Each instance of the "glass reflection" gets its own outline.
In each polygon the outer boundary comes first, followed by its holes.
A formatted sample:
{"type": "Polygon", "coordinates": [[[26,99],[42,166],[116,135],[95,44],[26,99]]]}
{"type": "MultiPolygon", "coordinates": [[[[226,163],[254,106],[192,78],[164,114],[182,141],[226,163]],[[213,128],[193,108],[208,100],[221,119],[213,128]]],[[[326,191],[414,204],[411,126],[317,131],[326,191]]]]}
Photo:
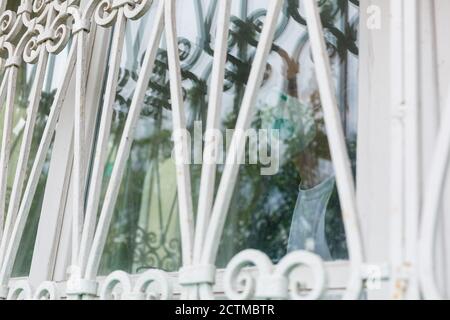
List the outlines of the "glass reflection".
{"type": "MultiPolygon", "coordinates": [[[[259,90],[252,129],[276,130],[279,134],[279,150],[276,154],[279,170],[273,175],[261,175],[262,163],[241,165],[217,260],[218,267],[224,267],[233,255],[244,249],[255,248],[265,252],[276,262],[291,250],[302,249],[314,251],[326,260],[347,259],[347,251],[339,204],[321,106],[302,8],[298,1],[287,0],[278,27],[262,86],[259,90]]],[[[180,244],[177,213],[175,169],[171,156],[173,145],[171,138],[171,109],[165,45],[162,40],[154,73],[150,82],[121,189],[102,261],[101,274],[120,269],[133,273],[148,268],[159,268],[174,272],[180,265],[180,244]]],[[[208,87],[212,65],[217,1],[184,0],[177,3],[177,24],[182,65],[183,89],[189,129],[193,138],[198,122],[205,131],[208,100],[208,87]]],[[[357,40],[358,7],[354,1],[325,0],[320,2],[327,40],[351,158],[355,159],[356,146],[357,40]]],[[[262,26],[268,1],[236,0],[233,3],[221,122],[221,130],[226,138],[226,130],[234,128],[239,111],[262,26]]],[[[142,20],[129,23],[121,66],[120,83],[116,98],[112,135],[104,188],[111,172],[116,152],[140,70],[140,66],[152,24],[155,7],[142,20]]],[[[194,208],[197,204],[201,164],[191,164],[194,208]]],[[[217,184],[224,167],[219,164],[217,184]]]]}

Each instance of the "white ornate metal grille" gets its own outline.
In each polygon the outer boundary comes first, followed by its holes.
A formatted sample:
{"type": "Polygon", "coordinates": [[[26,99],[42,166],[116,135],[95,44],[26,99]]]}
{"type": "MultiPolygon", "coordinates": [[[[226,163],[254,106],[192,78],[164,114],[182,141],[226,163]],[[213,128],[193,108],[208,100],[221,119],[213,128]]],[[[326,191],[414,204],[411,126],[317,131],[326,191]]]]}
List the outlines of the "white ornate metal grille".
{"type": "MultiPolygon", "coordinates": [[[[153,297],[154,293],[145,295],[147,285],[157,282],[164,298],[172,296],[168,277],[161,271],[146,271],[132,288],[128,275],[121,272],[111,274],[99,290],[96,279],[100,261],[124,169],[130,151],[134,129],[141,111],[145,90],[153,69],[161,35],[165,33],[170,79],[170,93],[174,130],[187,128],[181,88],[181,78],[176,26],[175,1],[122,1],[92,1],[81,7],[74,1],[24,1],[16,13],[7,11],[2,17],[2,46],[5,58],[5,74],[2,86],[2,94],[6,100],[6,113],[2,149],[2,189],[0,193],[4,208],[6,179],[10,144],[11,120],[17,71],[22,57],[26,63],[37,63],[37,70],[30,96],[29,112],[13,190],[7,214],[0,250],[2,259],[1,277],[3,297],[16,298],[22,289],[26,297],[40,298],[47,292],[50,298],[58,298],[54,283],[47,282],[33,294],[27,283],[17,283],[15,288],[8,288],[12,267],[42,167],[44,158],[48,150],[72,73],[76,73],[74,156],[74,192],[72,234],[72,264],[65,294],[70,298],[96,297],[99,291],[101,299],[110,297],[116,284],[120,283],[125,291],[122,297],[133,298],[153,297]],[[124,45],[124,32],[127,21],[141,18],[151,5],[157,6],[156,18],[118,150],[116,159],[98,219],[96,223],[108,138],[110,133],[112,110],[117,84],[121,52],[124,45]],[[86,151],[87,141],[85,124],[87,59],[88,39],[93,24],[103,27],[114,26],[109,66],[87,200],[84,196],[88,179],[86,151]],[[39,98],[49,53],[58,52],[66,46],[69,39],[72,39],[64,80],[57,92],[23,197],[20,198],[39,98]]],[[[179,277],[183,297],[191,299],[213,299],[212,285],[215,281],[216,268],[214,264],[239,165],[227,163],[224,168],[216,198],[212,193],[215,181],[215,165],[203,165],[197,222],[194,221],[189,165],[183,164],[177,165],[178,204],[183,262],[179,277]]],[[[288,298],[320,298],[326,288],[326,274],[321,259],[309,252],[295,252],[282,259],[276,267],[264,253],[250,250],[241,253],[230,262],[224,276],[226,295],[232,298],[288,298]],[[305,297],[301,296],[289,283],[290,272],[298,265],[305,265],[313,269],[316,280],[313,290],[305,297]],[[243,291],[234,287],[242,269],[247,264],[255,265],[260,272],[257,280],[248,274],[243,291]]],[[[317,4],[311,0],[304,3],[323,106],[340,197],[343,209],[353,273],[346,296],[355,299],[361,292],[362,282],[360,271],[363,260],[357,221],[354,185],[337,105],[317,4]]],[[[267,12],[236,125],[236,132],[249,127],[257,91],[262,81],[278,18],[283,7],[283,1],[273,1],[268,4],[267,12]]],[[[208,128],[216,128],[224,79],[231,1],[219,1],[217,30],[208,114],[208,128]]],[[[227,157],[241,158],[246,146],[239,144],[227,157]]],[[[188,148],[184,139],[175,139],[175,149],[185,152],[188,148]]],[[[214,145],[207,142],[205,153],[211,153],[214,145]]],[[[241,138],[235,132],[234,141],[241,138]]]]}
{"type": "MultiPolygon", "coordinates": [[[[5,11],[0,18],[0,48],[3,76],[0,88],[0,99],[5,110],[0,159],[0,297],[4,299],[26,298],[31,299],[108,299],[116,297],[123,299],[171,299],[178,290],[184,299],[215,299],[214,287],[220,277],[223,284],[223,294],[230,299],[321,299],[328,293],[328,274],[326,265],[319,256],[307,251],[293,251],[275,263],[263,251],[246,250],[239,253],[229,262],[225,270],[217,270],[216,259],[240,166],[233,161],[225,161],[219,180],[216,164],[202,164],[196,213],[194,209],[190,165],[181,161],[176,163],[176,181],[182,267],[174,274],[155,269],[133,276],[121,271],[115,271],[105,278],[99,278],[99,270],[122,181],[149,83],[159,63],[158,57],[161,41],[166,47],[173,132],[187,129],[177,24],[176,0],[96,0],[79,2],[75,0],[22,0],[17,11],[5,11]],[[55,133],[64,103],[68,98],[74,101],[73,171],[70,177],[72,193],[66,209],[72,213],[71,223],[70,274],[63,286],[48,280],[35,289],[26,281],[10,281],[14,264],[41,173],[55,133]],[[131,103],[119,141],[109,180],[104,179],[114,106],[118,86],[122,52],[126,49],[125,34],[127,25],[144,17],[150,9],[154,11],[150,36],[131,98],[131,103]],[[111,38],[105,84],[101,96],[101,112],[98,116],[98,127],[94,138],[88,134],[88,112],[92,102],[87,97],[88,74],[98,67],[89,63],[93,38],[98,29],[110,29],[111,38]],[[11,193],[7,204],[7,184],[18,71],[24,64],[36,65],[28,100],[27,115],[11,193]],[[65,49],[69,51],[62,79],[55,94],[35,158],[30,159],[30,150],[49,57],[65,49]],[[305,291],[298,270],[314,276],[312,283],[305,291]],[[69,95],[71,84],[76,89],[73,95],[69,95]],[[33,165],[27,175],[27,166],[30,161],[33,165]]],[[[417,201],[420,191],[415,173],[417,169],[418,112],[413,111],[418,102],[413,81],[417,80],[416,31],[404,26],[417,17],[417,1],[397,1],[393,9],[396,32],[394,42],[399,48],[399,59],[404,58],[403,49],[411,57],[398,64],[398,83],[407,83],[394,99],[397,103],[393,127],[393,173],[405,175],[397,178],[393,194],[392,210],[407,213],[392,224],[410,229],[397,261],[391,261],[395,270],[416,259],[414,249],[419,231],[420,206],[417,201]],[[404,190],[403,181],[407,181],[409,200],[402,202],[404,190]],[[401,47],[405,36],[409,37],[411,47],[401,47]],[[411,116],[404,118],[405,104],[411,116]]],[[[344,134],[319,6],[316,0],[301,0],[303,12],[307,28],[340,202],[349,256],[348,279],[342,295],[344,299],[361,299],[366,281],[372,276],[371,267],[366,264],[360,231],[354,180],[344,134]]],[[[419,280],[425,297],[440,298],[433,276],[433,256],[434,236],[442,193],[434,190],[443,190],[450,145],[447,113],[439,135],[420,225],[420,272],[405,277],[404,270],[392,273],[390,278],[406,285],[392,288],[393,297],[419,293],[419,280]]],[[[231,142],[234,146],[227,155],[227,159],[240,159],[246,154],[241,132],[251,127],[258,91],[264,80],[266,66],[283,9],[295,7],[296,1],[270,0],[267,5],[257,44],[231,142]]],[[[218,129],[222,105],[229,40],[232,0],[220,0],[216,3],[216,31],[213,43],[213,60],[209,85],[206,130],[218,129]]],[[[191,148],[183,136],[174,136],[174,145],[177,156],[189,154],[191,148]]],[[[217,152],[214,137],[206,137],[204,157],[217,152]]]]}

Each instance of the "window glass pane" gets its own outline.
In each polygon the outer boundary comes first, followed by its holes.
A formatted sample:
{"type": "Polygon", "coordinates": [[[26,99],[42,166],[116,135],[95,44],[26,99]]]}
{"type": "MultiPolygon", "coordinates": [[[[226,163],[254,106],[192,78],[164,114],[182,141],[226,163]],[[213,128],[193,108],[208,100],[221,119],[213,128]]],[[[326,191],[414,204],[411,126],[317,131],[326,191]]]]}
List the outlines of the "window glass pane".
{"type": "MultiPolygon", "coordinates": [[[[263,86],[259,89],[252,128],[256,134],[255,149],[246,148],[246,164],[241,166],[219,251],[217,266],[224,267],[233,255],[244,249],[250,248],[261,249],[276,262],[290,250],[304,249],[316,252],[326,260],[347,259],[347,252],[344,231],[318,91],[302,8],[297,1],[286,1],[267,66],[263,86]],[[261,158],[264,145],[258,135],[265,132],[270,144],[267,159],[261,158]],[[256,163],[249,162],[256,151],[256,163]]],[[[117,269],[135,272],[148,268],[159,268],[170,271],[178,270],[180,262],[180,245],[177,214],[175,168],[172,160],[171,117],[166,55],[164,41],[161,45],[154,74],[150,82],[121,189],[102,261],[101,275],[117,269]]],[[[217,1],[182,0],[177,2],[177,24],[182,64],[183,88],[188,126],[192,138],[193,156],[191,168],[194,208],[196,212],[201,168],[194,146],[196,137],[202,138],[206,123],[209,85],[214,45],[217,1]]],[[[357,48],[356,37],[358,10],[353,1],[321,1],[322,18],[326,27],[326,33],[350,155],[355,163],[356,145],[357,48]]],[[[230,132],[235,126],[268,2],[260,0],[234,0],[232,7],[232,16],[221,121],[224,154],[228,146],[230,132]]],[[[128,24],[120,74],[120,83],[114,108],[112,136],[110,140],[110,152],[104,180],[108,181],[138,75],[140,66],[153,21],[154,8],[145,18],[128,24]]],[[[217,185],[223,170],[223,163],[218,165],[217,185]]]]}
{"type": "MultiPolygon", "coordinates": [[[[289,252],[295,250],[307,250],[315,252],[325,260],[347,259],[348,255],[338,197],[320,100],[309,43],[307,31],[304,24],[296,16],[298,11],[303,17],[303,8],[290,5],[287,9],[287,16],[280,20],[278,32],[269,60],[265,82],[259,92],[256,113],[252,126],[257,133],[260,129],[277,130],[276,139],[279,143],[279,151],[272,153],[271,166],[275,169],[267,175],[263,174],[262,168],[268,166],[261,163],[241,166],[219,252],[217,264],[224,267],[237,252],[249,248],[260,249],[276,262],[289,252]]],[[[356,103],[357,50],[352,22],[357,16],[357,8],[346,1],[323,1],[321,8],[338,95],[351,158],[355,163],[356,149],[356,103]]],[[[250,1],[246,7],[239,8],[240,17],[247,17],[235,21],[236,34],[243,35],[246,46],[241,50],[244,57],[252,56],[255,47],[249,45],[251,37],[243,32],[258,25],[261,2],[250,1]]],[[[224,115],[224,127],[236,121],[241,96],[229,113],[224,115]]],[[[235,86],[234,96],[245,89],[246,75],[235,86]]],[[[259,150],[263,147],[260,141],[259,150]]]]}

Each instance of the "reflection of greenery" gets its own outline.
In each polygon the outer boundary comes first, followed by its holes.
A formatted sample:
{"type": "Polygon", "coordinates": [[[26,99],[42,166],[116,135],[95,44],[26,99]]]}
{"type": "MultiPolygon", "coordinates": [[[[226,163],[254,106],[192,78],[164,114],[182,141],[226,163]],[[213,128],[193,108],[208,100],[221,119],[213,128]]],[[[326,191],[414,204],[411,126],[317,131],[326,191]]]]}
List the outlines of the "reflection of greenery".
{"type": "MultiPolygon", "coordinates": [[[[235,189],[228,220],[225,228],[217,263],[224,267],[231,257],[239,251],[248,248],[255,248],[266,252],[275,262],[285,255],[293,211],[298,194],[298,185],[308,180],[319,182],[320,178],[320,162],[330,161],[327,137],[323,121],[323,116],[317,90],[316,90],[310,97],[309,102],[314,109],[317,129],[316,137],[304,151],[296,155],[291,153],[291,158],[284,161],[279,173],[272,177],[261,176],[258,166],[242,166],[240,170],[239,179],[235,189]]],[[[346,18],[348,2],[344,0],[337,1],[321,1],[321,18],[328,33],[328,45],[335,50],[329,53],[338,52],[341,62],[345,61],[348,52],[357,53],[355,42],[356,36],[347,22],[343,32],[334,26],[346,18]]],[[[333,258],[338,259],[345,259],[347,255],[344,232],[336,188],[328,205],[325,232],[333,258]]],[[[295,98],[299,96],[291,87],[297,87],[296,80],[299,71],[308,66],[298,66],[298,61],[294,60],[279,46],[275,44],[272,49],[282,57],[287,66],[286,74],[282,74],[289,83],[288,94],[295,98]]],[[[305,25],[299,16],[298,1],[288,1],[288,15],[300,24],[305,25]]],[[[237,112],[225,116],[224,127],[233,128],[236,120],[237,112]]],[[[252,125],[256,128],[260,127],[258,113],[252,125]]],[[[353,147],[350,151],[353,160],[355,155],[353,147]]],[[[236,105],[240,105],[240,100],[235,101],[236,105]]],[[[251,47],[254,42],[248,41],[251,47]]]]}
{"type": "MultiPolygon", "coordinates": [[[[136,136],[120,191],[114,219],[107,242],[102,264],[102,274],[118,268],[133,272],[142,268],[155,267],[171,271],[177,269],[179,264],[179,248],[178,235],[169,224],[176,224],[176,210],[173,206],[175,188],[162,191],[165,184],[170,184],[175,172],[162,171],[161,166],[169,159],[172,146],[171,138],[170,95],[168,81],[166,51],[160,49],[144,103],[141,120],[152,133],[136,136]],[[141,226],[144,220],[161,226],[141,226]],[[174,258],[168,263],[162,262],[169,253],[174,258]]],[[[290,225],[300,183],[320,173],[319,162],[330,160],[320,103],[317,90],[311,94],[308,101],[314,108],[317,130],[316,138],[301,155],[292,152],[291,157],[285,161],[276,176],[260,176],[260,165],[241,166],[217,262],[218,266],[224,266],[237,251],[249,248],[261,249],[277,262],[285,254],[290,225]]],[[[225,79],[225,91],[228,98],[225,102],[221,129],[233,128],[237,119],[261,28],[263,15],[251,13],[244,18],[232,16],[225,79]]],[[[192,131],[194,121],[199,120],[206,124],[208,97],[208,85],[213,53],[211,17],[205,17],[206,36],[194,41],[184,38],[179,39],[180,57],[182,61],[183,92],[186,104],[188,119],[187,127],[192,131]]],[[[332,54],[338,52],[339,62],[344,63],[348,52],[357,54],[355,26],[347,21],[348,0],[326,0],[321,2],[321,17],[327,32],[327,40],[332,54]]],[[[132,95],[124,90],[138,80],[138,70],[121,69],[119,85],[116,102],[110,155],[108,159],[108,168],[112,166],[132,95]]],[[[345,241],[336,190],[331,199],[326,232],[334,258],[346,258],[345,241]]],[[[292,97],[297,97],[297,80],[302,69],[310,66],[299,66],[298,57],[292,57],[277,43],[271,50],[288,64],[287,73],[281,75],[292,82],[287,93],[292,97]]],[[[305,26],[305,22],[299,11],[299,1],[287,0],[283,19],[305,26]]],[[[198,195],[201,166],[191,165],[194,209],[198,195]]],[[[268,64],[265,80],[277,73],[283,73],[268,64]]],[[[257,115],[252,126],[260,127],[260,120],[257,115]]],[[[217,185],[223,168],[219,165],[217,185]]],[[[105,182],[109,179],[107,170],[105,177],[105,182]]],[[[134,58],[140,59],[136,50],[134,58]]]]}

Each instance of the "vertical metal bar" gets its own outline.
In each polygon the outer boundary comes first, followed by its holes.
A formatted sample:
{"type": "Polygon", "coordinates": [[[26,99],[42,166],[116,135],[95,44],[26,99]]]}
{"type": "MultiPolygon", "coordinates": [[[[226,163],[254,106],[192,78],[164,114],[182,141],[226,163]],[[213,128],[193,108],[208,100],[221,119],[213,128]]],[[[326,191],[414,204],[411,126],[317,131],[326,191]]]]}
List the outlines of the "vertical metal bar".
{"type": "Polygon", "coordinates": [[[419,299],[419,285],[417,264],[418,244],[419,218],[422,199],[421,186],[422,182],[421,165],[421,160],[420,97],[420,48],[419,44],[420,32],[420,23],[418,7],[419,5],[418,0],[410,0],[404,2],[404,12],[405,16],[404,25],[404,36],[405,54],[404,58],[405,66],[405,102],[406,106],[405,121],[405,187],[404,191],[405,207],[405,265],[409,267],[408,287],[406,293],[406,298],[411,299],[419,299]]]}
{"type": "Polygon", "coordinates": [[[391,99],[392,103],[391,108],[391,140],[390,151],[391,165],[390,172],[391,182],[390,213],[391,217],[390,222],[391,254],[390,261],[392,265],[391,288],[391,297],[394,299],[403,299],[405,291],[405,283],[403,275],[403,271],[405,258],[404,243],[405,207],[404,191],[405,185],[405,174],[404,170],[405,156],[405,82],[404,78],[405,68],[403,59],[405,55],[404,40],[404,0],[391,1],[391,99]]]}
{"type": "Polygon", "coordinates": [[[14,106],[16,91],[16,85],[18,68],[16,66],[7,67],[2,83],[5,83],[7,88],[5,110],[3,126],[2,142],[0,154],[0,237],[3,235],[5,218],[5,213],[7,186],[7,181],[11,147],[11,137],[13,122],[14,106]]]}
{"type": "Polygon", "coordinates": [[[316,0],[304,0],[305,12],[312,51],[317,81],[319,88],[330,151],[336,177],[336,180],[346,234],[352,271],[349,283],[344,298],[349,299],[354,299],[358,298],[362,288],[361,269],[363,261],[363,250],[357,211],[355,186],[343,130],[332,76],[329,58],[324,37],[322,24],[316,0]]]}
{"type": "Polygon", "coordinates": [[[441,121],[440,131],[438,135],[428,180],[426,185],[423,210],[421,222],[420,247],[420,277],[422,292],[426,299],[441,299],[443,298],[437,286],[434,267],[435,253],[434,249],[437,226],[438,214],[443,196],[450,157],[450,95],[448,95],[446,104],[441,121]]]}
{"type": "Polygon", "coordinates": [[[36,76],[34,79],[30,95],[29,103],[27,111],[27,117],[21,145],[12,191],[9,203],[5,226],[5,229],[0,246],[0,262],[5,263],[5,253],[6,247],[11,237],[11,233],[14,226],[21,199],[27,168],[35,124],[44,82],[48,57],[48,52],[42,46],[39,56],[36,71],[36,76]]]}
{"type": "Polygon", "coordinates": [[[27,220],[34,197],[34,196],[45,161],[56,127],[59,117],[70,82],[75,64],[75,56],[76,50],[73,46],[68,58],[68,62],[63,80],[58,90],[51,108],[43,134],[30,174],[17,217],[14,224],[7,246],[3,261],[0,270],[0,285],[6,285],[10,277],[20,242],[27,220]]]}
{"type": "MultiPolygon", "coordinates": [[[[183,104],[181,72],[179,57],[176,24],[176,12],[174,0],[165,0],[165,18],[166,36],[170,83],[170,89],[172,110],[173,126],[173,131],[180,133],[186,130],[186,117],[183,104]]],[[[183,265],[192,265],[194,223],[190,173],[190,168],[187,159],[176,159],[176,169],[177,181],[178,201],[182,248],[183,265]]],[[[174,138],[175,149],[182,151],[184,156],[191,152],[186,139],[182,139],[174,138]]]]}
{"type": "MultiPolygon", "coordinates": [[[[93,158],[94,142],[96,134],[96,124],[101,112],[101,104],[104,86],[103,82],[106,77],[108,71],[107,66],[109,62],[105,57],[105,53],[104,49],[109,47],[111,40],[112,28],[98,28],[94,23],[91,28],[88,44],[89,51],[88,72],[86,99],[87,106],[86,110],[88,119],[86,125],[87,129],[86,138],[87,159],[93,158]]],[[[64,159],[68,161],[62,164],[68,173],[66,178],[71,180],[69,183],[67,192],[63,192],[60,196],[66,198],[66,206],[54,208],[58,210],[63,210],[64,219],[61,226],[61,235],[59,240],[57,240],[57,255],[53,277],[57,280],[61,281],[67,278],[67,262],[71,260],[71,238],[73,202],[74,191],[73,193],[74,182],[71,178],[73,170],[72,166],[74,149],[73,146],[73,130],[74,125],[73,111],[71,117],[65,105],[60,116],[65,118],[61,120],[68,124],[66,129],[71,131],[69,135],[62,129],[54,143],[62,143],[62,139],[66,139],[69,145],[64,149],[69,151],[64,159]]],[[[46,204],[50,209],[54,209],[50,202],[46,204]]],[[[71,85],[70,90],[75,92],[75,85],[71,85]]],[[[73,105],[72,112],[74,109],[74,101],[70,101],[70,105],[73,105]]],[[[54,162],[52,156],[52,163],[58,168],[59,166],[54,162]]],[[[44,226],[37,231],[43,232],[44,226]]],[[[46,196],[46,200],[50,201],[50,197],[46,196]]],[[[80,251],[83,249],[81,244],[80,251]]]]}
{"type": "MultiPolygon", "coordinates": [[[[446,225],[445,220],[447,217],[441,213],[441,207],[447,179],[450,156],[450,95],[447,95],[447,100],[443,108],[442,116],[438,120],[440,95],[439,92],[439,70],[437,62],[437,35],[435,23],[435,0],[430,0],[428,9],[430,15],[429,20],[431,23],[432,59],[431,66],[433,74],[433,78],[431,87],[434,91],[431,98],[434,103],[432,106],[435,114],[434,125],[438,128],[437,135],[433,144],[434,147],[428,174],[425,183],[422,213],[420,224],[419,257],[419,269],[420,283],[422,296],[426,299],[442,299],[446,298],[442,288],[447,288],[447,282],[439,287],[438,284],[435,265],[437,260],[435,247],[436,243],[436,235],[440,233],[444,234],[446,225]],[[438,223],[438,219],[442,219],[442,223],[438,223]]],[[[445,237],[440,239],[445,245],[445,237]]],[[[445,268],[443,272],[448,272],[445,268]]],[[[443,256],[444,263],[446,258],[443,256]]]]}
{"type": "Polygon", "coordinates": [[[218,129],[221,114],[224,82],[228,35],[229,33],[229,23],[231,11],[231,0],[225,0],[220,2],[218,14],[216,37],[216,41],[214,51],[214,56],[209,97],[208,114],[207,119],[204,158],[202,169],[198,205],[197,220],[194,243],[194,263],[200,263],[200,261],[204,239],[209,222],[209,217],[212,207],[215,187],[216,169],[216,164],[215,160],[219,147],[214,137],[214,130],[218,129]],[[212,154],[214,159],[212,163],[208,163],[204,160],[211,157],[212,154]]]}
{"type": "Polygon", "coordinates": [[[274,0],[269,2],[264,25],[260,38],[244,96],[237,121],[235,132],[232,139],[231,145],[236,147],[231,149],[227,156],[227,159],[219,186],[216,199],[213,206],[211,218],[204,242],[204,246],[202,254],[202,264],[209,264],[214,263],[222,234],[230,203],[240,166],[239,161],[242,157],[245,151],[245,144],[240,142],[242,132],[249,128],[254,112],[254,105],[256,101],[257,94],[262,82],[266,66],[267,61],[273,41],[277,23],[283,4],[283,0],[274,0]]]}
{"type": "Polygon", "coordinates": [[[76,34],[77,44],[76,81],[75,88],[75,102],[74,125],[74,159],[73,163],[74,185],[72,233],[72,260],[76,261],[78,257],[84,218],[85,195],[86,173],[86,141],[85,137],[86,133],[85,127],[86,115],[85,104],[87,72],[86,67],[86,56],[87,52],[86,46],[87,34],[83,29],[76,34]]]}
{"type": "MultiPolygon", "coordinates": [[[[82,242],[84,241],[82,248],[88,251],[91,249],[88,246],[92,241],[94,234],[103,178],[111,124],[113,111],[112,107],[115,100],[117,88],[118,76],[125,32],[126,23],[126,19],[123,12],[123,7],[119,7],[117,14],[117,19],[115,23],[113,37],[111,47],[111,55],[103,106],[94,160],[92,175],[90,180],[89,193],[85,219],[83,229],[82,242]]],[[[86,252],[80,252],[80,256],[86,256],[86,252]]],[[[85,265],[81,265],[82,269],[83,274],[85,265]]]]}
{"type": "MultiPolygon", "coordinates": [[[[421,63],[421,92],[422,96],[427,98],[420,100],[427,103],[422,105],[421,111],[422,151],[422,179],[423,197],[425,194],[430,170],[436,145],[435,145],[440,125],[441,105],[440,96],[439,79],[438,51],[437,42],[435,0],[420,1],[421,9],[422,24],[421,33],[421,49],[422,55],[420,59],[421,63]]],[[[448,218],[444,213],[445,201],[443,198],[442,207],[439,211],[439,223],[436,230],[435,255],[435,275],[439,291],[443,297],[447,298],[448,292],[448,259],[447,255],[448,249],[446,230],[448,226],[448,218]]]]}
{"type": "MultiPolygon", "coordinates": [[[[45,47],[45,43],[41,43],[38,50],[40,50],[37,59],[36,73],[30,93],[29,104],[27,110],[27,116],[15,174],[11,195],[9,202],[4,232],[0,246],[0,262],[4,263],[4,257],[6,246],[10,237],[11,233],[19,208],[25,181],[35,124],[39,107],[47,69],[49,54],[45,47]]],[[[52,24],[56,14],[53,5],[50,2],[42,15],[42,21],[45,25],[42,27],[47,28],[52,24]]]]}
{"type": "MultiPolygon", "coordinates": [[[[150,78],[153,70],[160,41],[163,33],[164,11],[164,2],[161,1],[157,10],[155,22],[156,24],[151,36],[135,91],[118,150],[116,159],[105,197],[94,239],[87,262],[86,275],[87,279],[95,279],[100,262],[101,256],[105,243],[121,182],[132,145],[134,132],[143,106],[143,102],[150,78]]],[[[81,257],[81,262],[84,262],[85,257],[81,257]]],[[[88,252],[83,248],[83,252],[88,252]]]]}
{"type": "MultiPolygon", "coordinates": [[[[0,101],[4,101],[6,95],[8,83],[8,69],[5,69],[0,87],[0,101]]],[[[4,104],[0,105],[0,109],[3,108],[4,104]]],[[[1,68],[3,66],[0,66],[0,71],[1,70],[3,71],[1,68]]]]}

